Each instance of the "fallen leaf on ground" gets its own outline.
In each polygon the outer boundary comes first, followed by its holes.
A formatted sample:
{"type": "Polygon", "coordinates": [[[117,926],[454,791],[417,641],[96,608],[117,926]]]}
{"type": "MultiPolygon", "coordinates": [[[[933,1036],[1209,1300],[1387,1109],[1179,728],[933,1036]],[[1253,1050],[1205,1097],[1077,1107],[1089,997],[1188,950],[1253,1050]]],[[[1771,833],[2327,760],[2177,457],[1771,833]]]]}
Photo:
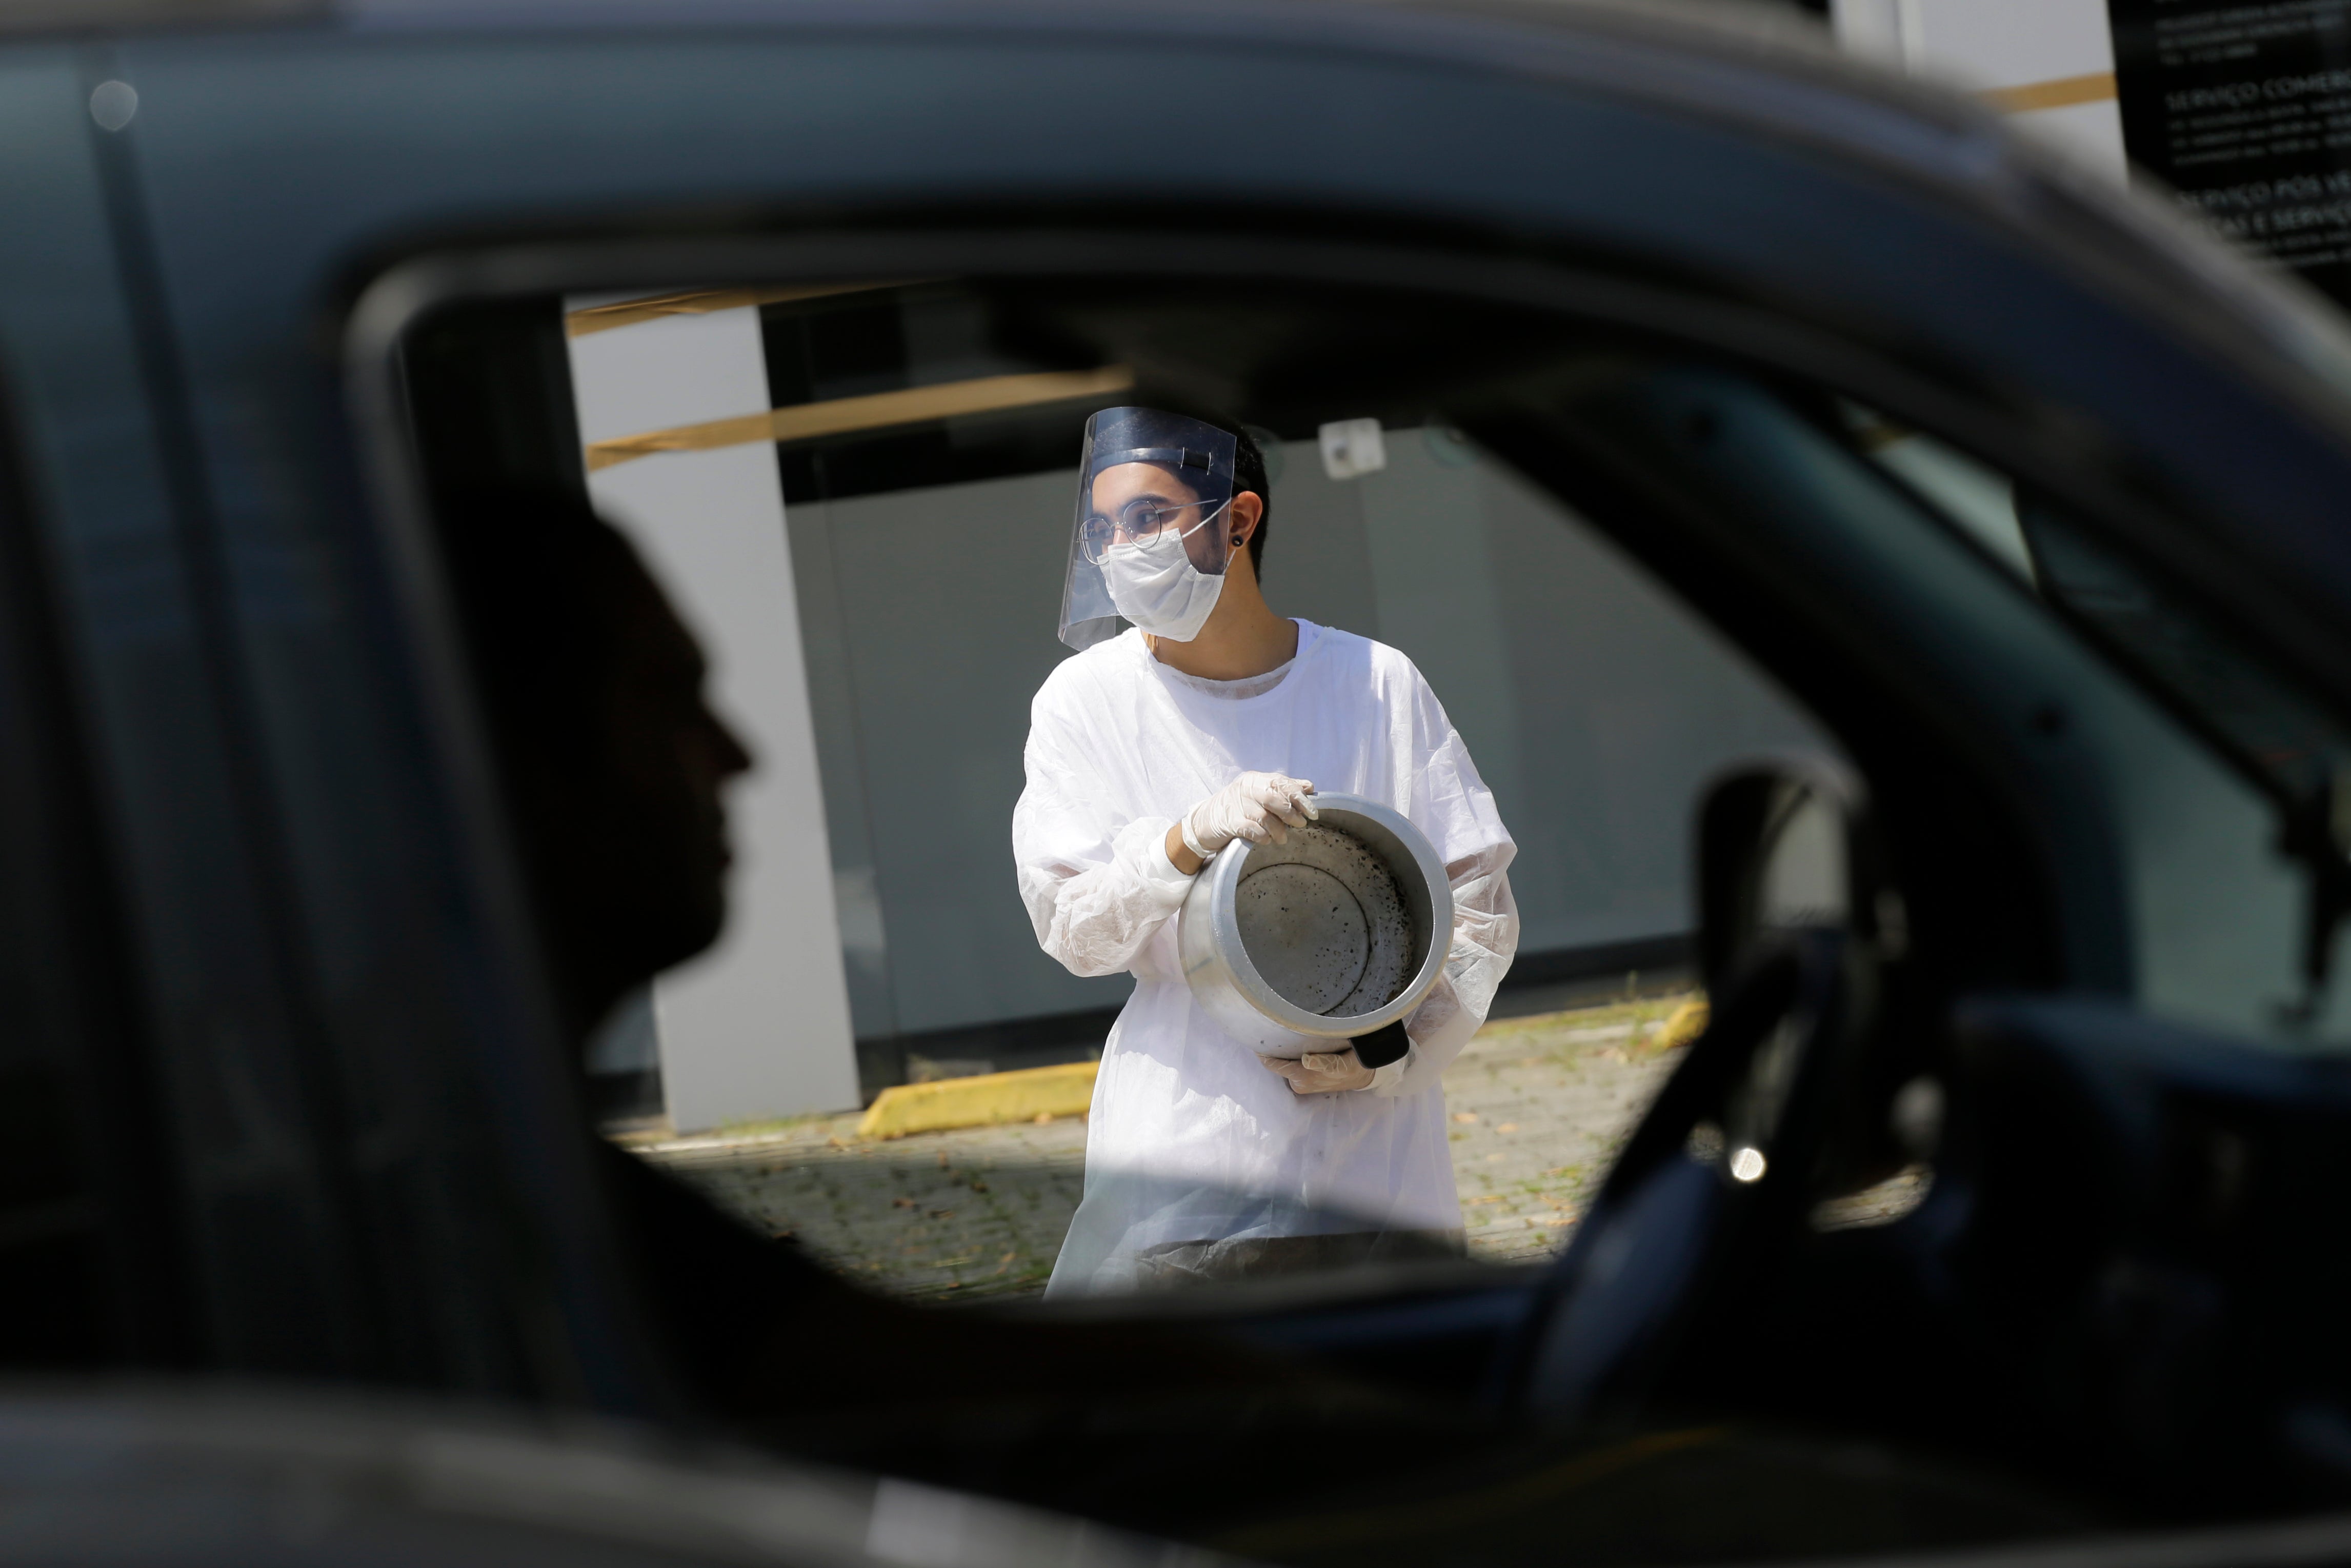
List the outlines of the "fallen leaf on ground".
{"type": "Polygon", "coordinates": [[[901,1196],[893,1198],[893,1206],[897,1207],[913,1208],[916,1207],[915,1201],[909,1197],[901,1196]]]}
{"type": "Polygon", "coordinates": [[[1498,1133],[1506,1134],[1518,1133],[1519,1129],[1519,1124],[1511,1123],[1505,1123],[1499,1124],[1497,1128],[1498,1133]]]}
{"type": "Polygon", "coordinates": [[[1479,1114],[1473,1112],[1457,1112],[1452,1114],[1452,1121],[1458,1124],[1468,1124],[1478,1123],[1479,1119],[1479,1114]]]}

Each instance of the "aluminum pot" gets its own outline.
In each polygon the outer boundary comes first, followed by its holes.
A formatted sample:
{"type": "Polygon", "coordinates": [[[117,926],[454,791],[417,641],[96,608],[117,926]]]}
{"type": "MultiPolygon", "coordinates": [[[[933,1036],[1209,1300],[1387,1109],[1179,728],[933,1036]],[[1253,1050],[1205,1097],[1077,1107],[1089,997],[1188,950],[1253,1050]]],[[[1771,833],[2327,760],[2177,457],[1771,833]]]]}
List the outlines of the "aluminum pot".
{"type": "Polygon", "coordinates": [[[1286,844],[1229,845],[1196,877],[1179,914],[1178,946],[1186,978],[1204,1011],[1243,1043],[1263,1053],[1294,1058],[1372,1031],[1410,1014],[1437,983],[1449,950],[1454,908],[1443,865],[1428,839],[1405,817],[1382,803],[1346,794],[1316,795],[1319,820],[1303,830],[1290,829],[1286,844]]]}

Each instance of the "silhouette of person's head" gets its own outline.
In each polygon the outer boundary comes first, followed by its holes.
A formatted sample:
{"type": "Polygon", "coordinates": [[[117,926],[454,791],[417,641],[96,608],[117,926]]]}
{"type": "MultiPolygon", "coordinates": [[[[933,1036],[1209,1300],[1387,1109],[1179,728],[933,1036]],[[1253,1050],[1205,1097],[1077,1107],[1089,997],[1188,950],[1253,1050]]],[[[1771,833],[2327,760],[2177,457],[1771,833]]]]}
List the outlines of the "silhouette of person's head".
{"type": "Polygon", "coordinates": [[[559,492],[498,491],[449,497],[442,509],[445,547],[510,810],[569,1028],[584,1034],[627,992],[712,944],[725,923],[728,848],[723,786],[752,765],[744,746],[704,700],[705,661],[699,647],[628,540],[578,499],[559,492]]]}

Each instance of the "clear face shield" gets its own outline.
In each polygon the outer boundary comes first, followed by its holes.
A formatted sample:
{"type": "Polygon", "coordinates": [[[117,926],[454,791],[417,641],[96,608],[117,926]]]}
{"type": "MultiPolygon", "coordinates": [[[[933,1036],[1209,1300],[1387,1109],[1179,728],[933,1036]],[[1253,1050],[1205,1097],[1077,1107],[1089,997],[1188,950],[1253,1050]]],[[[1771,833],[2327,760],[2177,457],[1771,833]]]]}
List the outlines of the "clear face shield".
{"type": "Polygon", "coordinates": [[[1099,411],[1088,421],[1080,469],[1077,507],[1060,629],[1061,641],[1080,650],[1116,634],[1122,619],[1154,635],[1189,642],[1214,609],[1232,552],[1230,516],[1238,443],[1234,434],[1187,417],[1146,408],[1124,407],[1099,411]]]}

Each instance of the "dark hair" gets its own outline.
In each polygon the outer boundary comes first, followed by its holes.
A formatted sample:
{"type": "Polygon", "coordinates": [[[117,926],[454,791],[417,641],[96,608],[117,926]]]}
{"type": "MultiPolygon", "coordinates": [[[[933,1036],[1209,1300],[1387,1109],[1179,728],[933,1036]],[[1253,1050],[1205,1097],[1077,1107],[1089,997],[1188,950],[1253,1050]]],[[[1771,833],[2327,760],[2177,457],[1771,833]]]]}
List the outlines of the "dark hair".
{"type": "Polygon", "coordinates": [[[1246,490],[1256,493],[1262,501],[1259,521],[1248,544],[1254,573],[1262,580],[1262,554],[1270,522],[1271,497],[1264,455],[1248,430],[1237,423],[1217,422],[1220,428],[1229,429],[1236,436],[1235,477],[1236,495],[1246,490]]]}

